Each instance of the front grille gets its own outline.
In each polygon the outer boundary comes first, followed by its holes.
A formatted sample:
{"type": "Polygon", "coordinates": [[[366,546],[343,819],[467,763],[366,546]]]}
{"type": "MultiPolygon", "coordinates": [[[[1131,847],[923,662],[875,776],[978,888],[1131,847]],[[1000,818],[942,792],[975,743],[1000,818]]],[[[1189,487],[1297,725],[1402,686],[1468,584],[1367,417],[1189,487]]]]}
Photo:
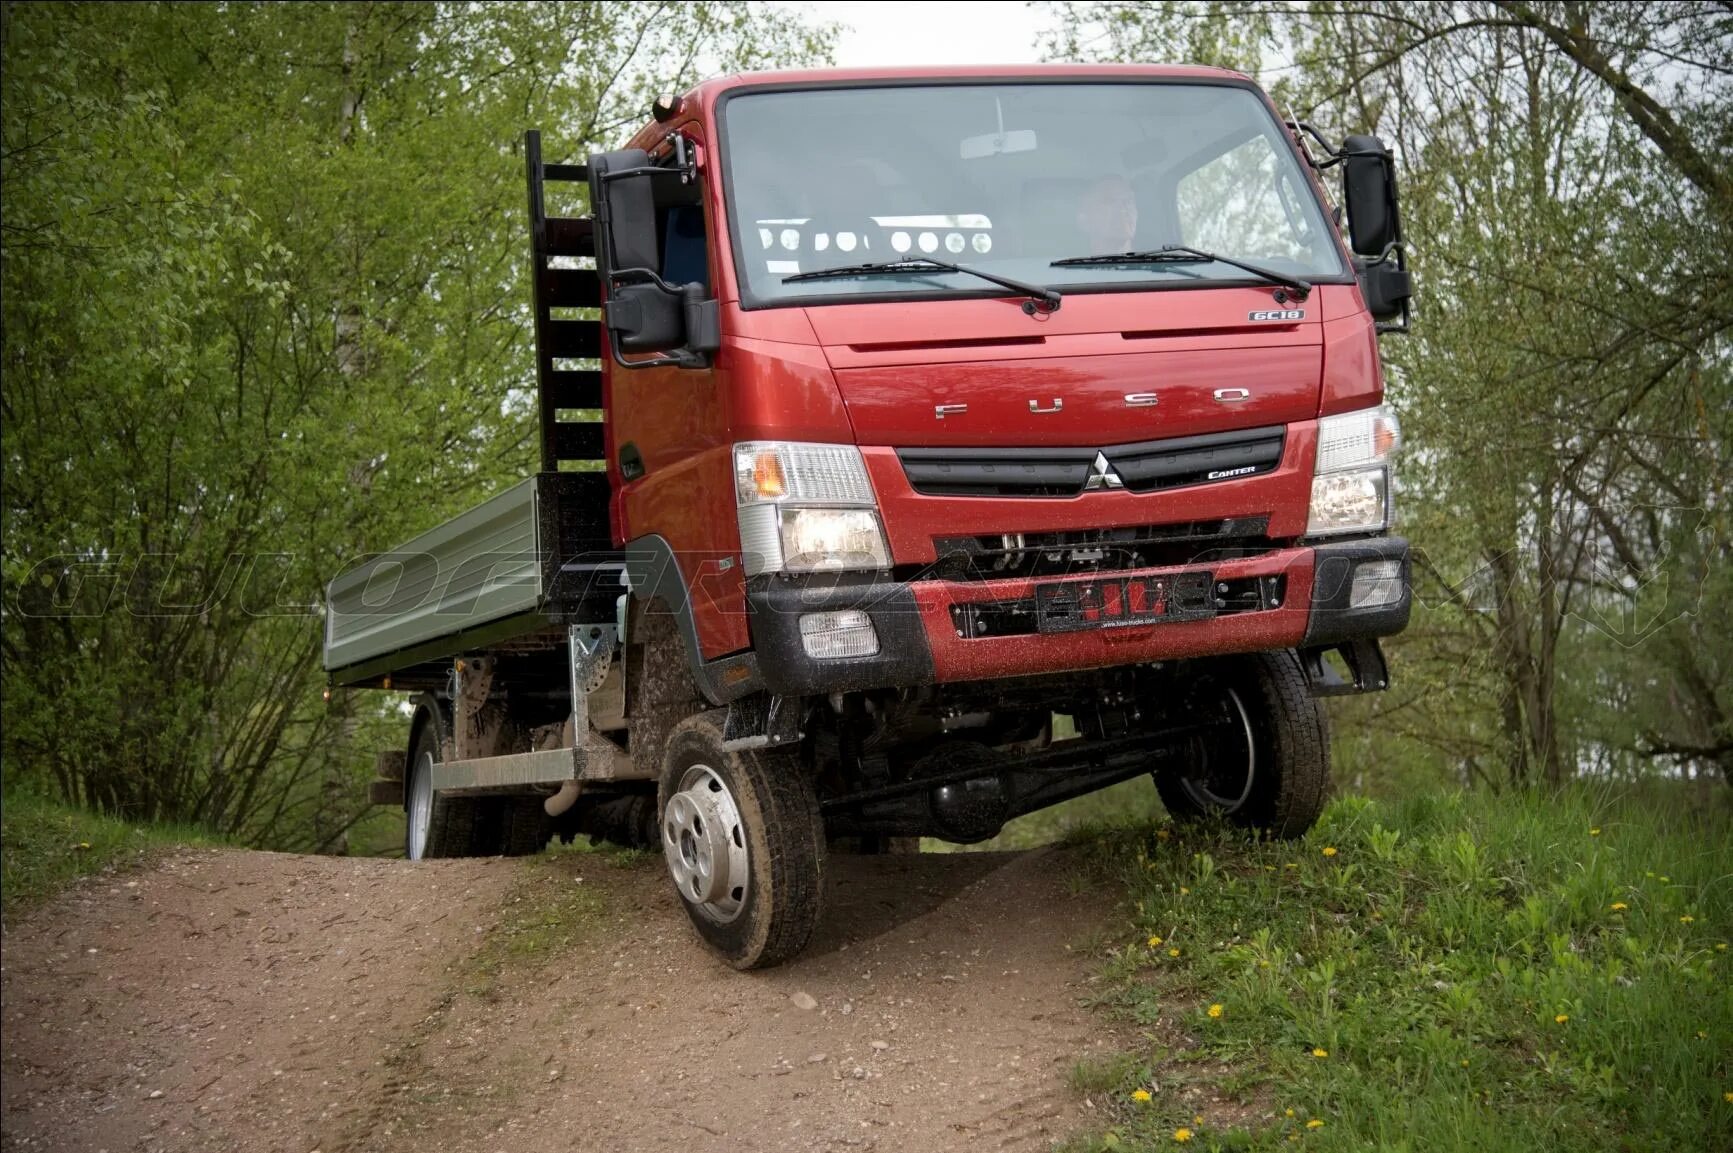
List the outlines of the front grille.
{"type": "Polygon", "coordinates": [[[941,538],[934,541],[939,560],[930,575],[949,580],[976,580],[1181,566],[1255,557],[1279,546],[1267,536],[1268,516],[1255,516],[1149,526],[941,538]]]}
{"type": "Polygon", "coordinates": [[[1251,476],[1273,471],[1281,461],[1286,426],[1276,426],[1092,448],[905,448],[897,451],[912,489],[923,495],[994,497],[1071,497],[1090,487],[1121,487],[1132,492],[1148,492],[1251,476]],[[1112,476],[1093,476],[1098,453],[1112,469],[1112,476]]]}

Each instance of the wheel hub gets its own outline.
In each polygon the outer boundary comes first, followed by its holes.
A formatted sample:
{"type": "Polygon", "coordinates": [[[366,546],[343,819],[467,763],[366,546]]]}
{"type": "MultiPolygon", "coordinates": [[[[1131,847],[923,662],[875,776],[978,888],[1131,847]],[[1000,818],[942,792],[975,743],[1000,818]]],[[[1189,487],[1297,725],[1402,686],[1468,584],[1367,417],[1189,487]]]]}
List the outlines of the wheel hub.
{"type": "Polygon", "coordinates": [[[1227,721],[1218,731],[1199,743],[1192,764],[1181,778],[1181,785],[1194,802],[1204,809],[1228,815],[1240,809],[1251,796],[1257,773],[1256,749],[1249,715],[1239,694],[1233,688],[1225,691],[1227,721]]]}
{"type": "Polygon", "coordinates": [[[718,924],[734,920],[745,903],[749,877],[745,834],[736,804],[721,777],[706,765],[694,765],[686,771],[676,792],[667,801],[661,823],[664,854],[673,880],[682,897],[718,924]]]}

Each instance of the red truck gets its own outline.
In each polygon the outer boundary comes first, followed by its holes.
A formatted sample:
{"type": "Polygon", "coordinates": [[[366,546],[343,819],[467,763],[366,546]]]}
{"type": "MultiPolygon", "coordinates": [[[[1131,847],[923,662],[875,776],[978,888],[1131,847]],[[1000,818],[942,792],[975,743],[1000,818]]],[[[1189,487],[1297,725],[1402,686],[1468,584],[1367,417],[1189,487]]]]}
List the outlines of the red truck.
{"type": "Polygon", "coordinates": [[[803,949],[821,912],[828,851],[884,851],[918,837],[977,843],[1018,815],[1146,774],[1176,819],[1216,819],[1290,838],[1314,824],[1328,791],[1328,730],[1318,696],[1385,688],[1380,638],[1404,629],[1410,612],[1407,542],[1391,533],[1396,420],[1384,404],[1377,334],[1407,329],[1409,293],[1391,155],[1375,137],[1350,135],[1340,147],[1283,114],[1246,76],[1201,67],[1073,66],[830,71],[728,75],[661,101],[627,147],[573,164],[543,162],[539,134],[525,136],[542,470],[474,510],[347,569],[327,589],[325,665],[334,686],[417,692],[406,747],[381,755],[375,799],[405,805],[409,858],[531,852],[579,833],[659,846],[694,928],[735,967],[771,965],[803,949]]]}

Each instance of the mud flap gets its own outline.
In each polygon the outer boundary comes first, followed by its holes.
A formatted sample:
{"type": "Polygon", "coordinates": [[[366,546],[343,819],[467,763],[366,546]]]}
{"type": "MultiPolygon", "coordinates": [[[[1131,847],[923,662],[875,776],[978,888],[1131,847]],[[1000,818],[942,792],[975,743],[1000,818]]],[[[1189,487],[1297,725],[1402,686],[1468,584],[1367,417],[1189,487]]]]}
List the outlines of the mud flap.
{"type": "Polygon", "coordinates": [[[802,698],[760,693],[734,700],[726,707],[723,747],[730,751],[758,748],[772,748],[799,742],[803,737],[802,725],[804,702],[802,698]]]}

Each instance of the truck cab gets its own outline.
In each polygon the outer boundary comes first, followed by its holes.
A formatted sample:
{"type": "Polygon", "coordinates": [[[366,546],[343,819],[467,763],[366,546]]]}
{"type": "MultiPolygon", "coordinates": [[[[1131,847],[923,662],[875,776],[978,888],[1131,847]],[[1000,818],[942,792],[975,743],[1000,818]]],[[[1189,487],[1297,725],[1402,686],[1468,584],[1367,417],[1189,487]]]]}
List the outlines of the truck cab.
{"type": "Polygon", "coordinates": [[[508,851],[583,832],[659,844],[693,927],[737,967],[773,964],[801,950],[820,914],[828,852],[886,850],[920,837],[980,842],[1013,817],[1134,777],[1150,776],[1171,814],[1297,837],[1314,823],[1328,791],[1328,727],[1317,697],[1387,686],[1379,638],[1404,629],[1410,610],[1407,543],[1392,532],[1397,421],[1384,403],[1377,334],[1406,329],[1408,292],[1391,156],[1374,137],[1348,137],[1341,147],[1283,116],[1249,78],[1214,69],[1144,66],[1057,66],[1019,69],[845,70],[727,76],[661,101],[627,147],[573,164],[543,163],[539,135],[526,138],[543,469],[473,513],[337,576],[328,593],[326,666],[338,686],[420,689],[407,747],[382,758],[378,796],[406,804],[410,857],[508,851]],[[589,198],[589,216],[549,215],[558,183],[589,198]]]}

